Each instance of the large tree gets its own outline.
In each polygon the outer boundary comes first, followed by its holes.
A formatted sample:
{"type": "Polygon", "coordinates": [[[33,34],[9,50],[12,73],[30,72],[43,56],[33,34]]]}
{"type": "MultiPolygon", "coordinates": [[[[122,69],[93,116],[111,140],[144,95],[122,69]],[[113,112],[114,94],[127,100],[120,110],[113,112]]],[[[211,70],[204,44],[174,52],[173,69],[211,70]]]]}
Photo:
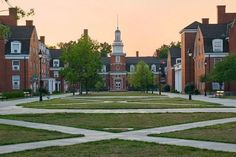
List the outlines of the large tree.
{"type": "Polygon", "coordinates": [[[209,80],[212,81],[217,82],[221,85],[220,86],[221,89],[224,82],[230,83],[228,82],[236,81],[236,55],[231,55],[226,57],[225,56],[224,60],[216,64],[214,69],[212,73],[209,76],[209,80]]]}
{"type": "Polygon", "coordinates": [[[101,64],[99,48],[99,44],[91,39],[87,36],[83,36],[76,42],[70,42],[64,45],[62,49],[63,53],[62,58],[61,58],[65,65],[65,67],[61,72],[62,76],[68,81],[72,84],[80,83],[80,87],[85,87],[86,91],[87,94],[88,92],[88,87],[91,87],[92,83],[94,86],[96,78],[98,78],[97,70],[101,68],[101,64]]]}
{"type": "Polygon", "coordinates": [[[168,45],[164,44],[159,48],[155,51],[154,56],[156,57],[163,58],[167,58],[168,56],[168,50],[171,48],[180,48],[180,42],[179,41],[177,42],[172,42],[168,45]]]}
{"type": "Polygon", "coordinates": [[[134,87],[137,88],[141,89],[143,91],[148,91],[148,89],[153,83],[153,76],[151,71],[149,67],[144,61],[140,61],[137,65],[136,67],[136,71],[132,74],[130,74],[128,80],[129,80],[129,84],[134,87]]]}
{"type": "Polygon", "coordinates": [[[102,43],[100,43],[100,49],[101,57],[107,57],[109,53],[110,54],[112,51],[112,46],[106,42],[102,43]]]}

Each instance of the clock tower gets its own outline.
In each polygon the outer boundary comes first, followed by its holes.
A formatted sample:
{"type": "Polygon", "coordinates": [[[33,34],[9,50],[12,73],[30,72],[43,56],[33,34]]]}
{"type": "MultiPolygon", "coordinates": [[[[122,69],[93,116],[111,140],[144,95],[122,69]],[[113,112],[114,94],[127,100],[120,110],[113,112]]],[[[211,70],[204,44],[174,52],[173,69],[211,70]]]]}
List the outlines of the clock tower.
{"type": "Polygon", "coordinates": [[[124,45],[121,39],[121,32],[119,29],[119,27],[117,27],[117,29],[115,32],[115,39],[112,45],[112,51],[110,59],[110,70],[111,68],[110,75],[110,91],[127,91],[127,80],[126,61],[126,55],[123,50],[124,45]]]}

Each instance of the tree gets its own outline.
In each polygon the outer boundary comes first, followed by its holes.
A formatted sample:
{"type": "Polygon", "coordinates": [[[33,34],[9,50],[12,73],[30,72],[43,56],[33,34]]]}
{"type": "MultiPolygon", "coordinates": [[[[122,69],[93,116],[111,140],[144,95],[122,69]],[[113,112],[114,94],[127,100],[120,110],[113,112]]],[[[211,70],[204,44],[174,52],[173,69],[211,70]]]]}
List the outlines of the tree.
{"type": "Polygon", "coordinates": [[[110,54],[112,51],[112,46],[109,44],[105,42],[104,43],[100,43],[100,49],[101,57],[107,57],[109,53],[110,54]]]}
{"type": "Polygon", "coordinates": [[[168,45],[164,44],[159,48],[155,51],[154,56],[156,57],[163,58],[161,59],[166,58],[168,57],[168,52],[170,48],[180,48],[181,44],[179,41],[177,42],[172,42],[168,45]]]}
{"type": "Polygon", "coordinates": [[[148,91],[149,86],[153,84],[153,76],[151,70],[150,70],[148,65],[143,61],[141,61],[137,64],[135,73],[129,75],[128,82],[129,80],[130,85],[136,88],[140,88],[143,91],[148,91]]]}
{"type": "MultiPolygon", "coordinates": [[[[77,83],[81,83],[80,84],[81,87],[85,87],[86,93],[87,95],[88,91],[88,87],[95,84],[94,81],[95,83],[96,78],[98,78],[97,70],[101,68],[101,64],[99,48],[100,48],[98,43],[94,41],[87,36],[82,36],[79,40],[75,42],[71,42],[64,44],[64,45],[62,49],[63,53],[62,58],[61,58],[65,65],[65,67],[61,72],[62,76],[68,81],[73,84],[77,83]]],[[[80,89],[81,95],[82,93],[80,89]]]]}
{"type": "Polygon", "coordinates": [[[230,83],[228,82],[236,81],[236,55],[231,55],[226,57],[225,57],[223,61],[218,63],[215,65],[215,69],[213,71],[210,75],[209,77],[210,81],[214,82],[218,82],[220,84],[220,88],[221,90],[224,82],[230,83]]]}

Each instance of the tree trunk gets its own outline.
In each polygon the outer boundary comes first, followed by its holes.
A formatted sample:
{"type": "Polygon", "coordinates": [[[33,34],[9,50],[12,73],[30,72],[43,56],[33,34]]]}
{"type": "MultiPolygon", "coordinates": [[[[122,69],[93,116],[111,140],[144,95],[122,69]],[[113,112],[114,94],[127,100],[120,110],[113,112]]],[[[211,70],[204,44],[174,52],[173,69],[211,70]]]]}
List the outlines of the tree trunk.
{"type": "Polygon", "coordinates": [[[86,94],[87,96],[88,94],[88,80],[86,78],[85,82],[86,94]]]}
{"type": "Polygon", "coordinates": [[[82,92],[82,85],[81,80],[79,84],[80,86],[80,90],[79,91],[80,95],[84,94],[82,92]]]}
{"type": "Polygon", "coordinates": [[[73,89],[72,93],[73,91],[73,96],[75,96],[75,84],[72,85],[73,87],[72,91],[73,89]]]}

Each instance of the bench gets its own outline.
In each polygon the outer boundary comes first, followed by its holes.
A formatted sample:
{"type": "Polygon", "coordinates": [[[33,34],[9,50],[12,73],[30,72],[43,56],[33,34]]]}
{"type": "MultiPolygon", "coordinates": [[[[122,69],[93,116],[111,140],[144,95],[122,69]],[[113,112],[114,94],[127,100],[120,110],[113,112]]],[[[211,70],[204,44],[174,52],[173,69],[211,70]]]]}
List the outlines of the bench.
{"type": "Polygon", "coordinates": [[[217,98],[222,97],[224,96],[224,91],[216,91],[215,96],[215,97],[219,97],[217,98]]]}
{"type": "Polygon", "coordinates": [[[31,97],[31,93],[29,92],[24,92],[24,96],[27,97],[31,97]]]}

